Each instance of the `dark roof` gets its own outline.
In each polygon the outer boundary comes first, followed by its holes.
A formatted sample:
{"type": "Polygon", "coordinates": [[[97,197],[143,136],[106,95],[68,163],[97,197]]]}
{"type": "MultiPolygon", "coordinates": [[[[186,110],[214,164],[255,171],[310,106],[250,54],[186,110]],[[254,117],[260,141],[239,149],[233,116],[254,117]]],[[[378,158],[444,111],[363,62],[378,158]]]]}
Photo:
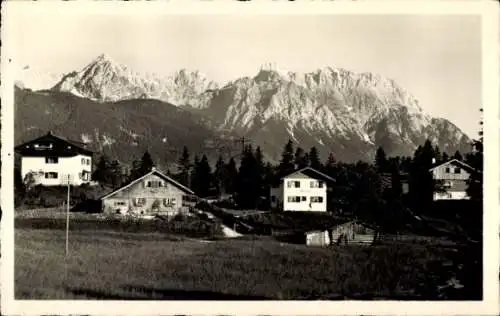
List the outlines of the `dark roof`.
{"type": "Polygon", "coordinates": [[[306,167],[301,169],[300,169],[291,173],[284,177],[282,178],[285,178],[297,173],[302,173],[309,176],[313,178],[320,178],[324,180],[332,182],[336,182],[335,179],[334,179],[327,175],[317,170],[310,167],[306,167]]]}
{"type": "Polygon", "coordinates": [[[430,170],[434,170],[434,169],[444,165],[451,164],[457,165],[469,170],[469,171],[473,172],[477,171],[474,168],[464,162],[461,161],[457,159],[452,159],[448,161],[437,165],[431,168],[430,170]]]}
{"type": "Polygon", "coordinates": [[[191,195],[195,194],[192,190],[169,177],[155,168],[153,167],[151,171],[141,176],[127,184],[101,197],[100,196],[100,200],[107,198],[124,189],[131,186],[136,183],[143,179],[147,176],[154,174],[158,176],[164,180],[174,185],[183,191],[191,195]]]}
{"type": "Polygon", "coordinates": [[[49,131],[47,134],[14,147],[16,152],[23,156],[44,156],[51,155],[63,157],[68,157],[80,154],[92,156],[93,152],[87,148],[85,144],[81,142],[67,139],[63,137],[54,135],[49,131]]]}

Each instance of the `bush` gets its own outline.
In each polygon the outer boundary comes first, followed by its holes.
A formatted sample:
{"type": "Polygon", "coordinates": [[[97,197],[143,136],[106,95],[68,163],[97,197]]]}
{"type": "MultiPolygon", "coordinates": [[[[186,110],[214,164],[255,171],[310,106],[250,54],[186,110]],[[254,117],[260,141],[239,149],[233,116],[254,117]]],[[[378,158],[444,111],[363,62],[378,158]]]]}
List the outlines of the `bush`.
{"type": "MultiPolygon", "coordinates": [[[[15,194],[17,202],[16,206],[43,207],[56,207],[65,204],[67,200],[67,186],[53,186],[49,187],[38,185],[23,194],[20,190],[16,190],[15,194]]],[[[97,200],[104,190],[98,186],[94,187],[84,183],[82,186],[73,186],[70,190],[70,204],[74,206],[89,200],[97,200]]]]}

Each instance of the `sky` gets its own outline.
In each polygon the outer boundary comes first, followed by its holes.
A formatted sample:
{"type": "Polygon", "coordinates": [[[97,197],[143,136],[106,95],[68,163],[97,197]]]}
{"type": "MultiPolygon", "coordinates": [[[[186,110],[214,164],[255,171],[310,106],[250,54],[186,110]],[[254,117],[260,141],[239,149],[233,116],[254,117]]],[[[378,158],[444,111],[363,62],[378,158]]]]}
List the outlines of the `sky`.
{"type": "Polygon", "coordinates": [[[76,14],[69,15],[54,13],[47,15],[25,11],[16,14],[14,25],[18,31],[12,39],[15,52],[16,64],[21,68],[29,64],[28,72],[38,73],[40,77],[56,76],[80,69],[102,53],[138,72],[148,72],[166,75],[182,68],[199,71],[220,84],[239,77],[255,75],[263,63],[275,63],[280,70],[306,72],[327,66],[335,66],[357,72],[371,72],[393,79],[418,99],[424,111],[432,115],[449,119],[471,137],[476,137],[480,119],[481,95],[481,21],[479,16],[465,15],[257,15],[196,15],[140,16],[76,14]]]}

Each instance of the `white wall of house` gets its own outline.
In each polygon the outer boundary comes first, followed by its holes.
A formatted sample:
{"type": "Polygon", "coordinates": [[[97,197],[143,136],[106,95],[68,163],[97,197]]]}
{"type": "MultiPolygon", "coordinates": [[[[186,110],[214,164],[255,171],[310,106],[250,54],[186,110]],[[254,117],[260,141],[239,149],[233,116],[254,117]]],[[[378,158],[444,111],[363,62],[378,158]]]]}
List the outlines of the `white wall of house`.
{"type": "MultiPolygon", "coordinates": [[[[284,178],[282,183],[279,188],[271,189],[271,202],[272,202],[272,195],[276,196],[276,202],[282,201],[282,210],[287,211],[302,211],[327,212],[327,204],[326,200],[327,194],[326,182],[309,177],[302,174],[296,174],[292,176],[284,178]]],[[[278,203],[270,204],[275,208],[280,206],[278,203]]]]}
{"type": "Polygon", "coordinates": [[[446,163],[433,169],[432,172],[433,178],[443,182],[444,190],[447,192],[434,192],[434,200],[452,200],[469,199],[469,198],[466,192],[467,185],[466,183],[470,176],[470,172],[464,168],[457,164],[451,163],[446,163]]]}
{"type": "Polygon", "coordinates": [[[92,160],[92,156],[82,155],[80,154],[72,157],[22,157],[21,162],[21,174],[24,180],[28,173],[33,172],[35,177],[35,184],[41,184],[47,186],[66,185],[65,176],[70,174],[73,186],[91,182],[92,160]]]}

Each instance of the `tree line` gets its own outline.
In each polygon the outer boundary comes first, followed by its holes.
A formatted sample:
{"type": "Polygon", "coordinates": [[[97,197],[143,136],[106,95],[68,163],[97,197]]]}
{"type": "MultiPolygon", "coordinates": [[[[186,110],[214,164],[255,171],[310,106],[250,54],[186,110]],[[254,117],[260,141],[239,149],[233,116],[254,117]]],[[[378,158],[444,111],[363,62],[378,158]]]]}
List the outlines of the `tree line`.
{"type": "MultiPolygon", "coordinates": [[[[454,158],[466,162],[478,170],[482,170],[482,163],[477,150],[468,153],[464,156],[458,151],[451,156],[442,151],[429,140],[417,148],[412,157],[388,157],[383,148],[378,148],[372,162],[345,163],[336,160],[334,153],[330,153],[325,162],[321,161],[319,151],[314,147],[307,150],[297,146],[290,140],[284,146],[279,163],[275,165],[266,160],[260,147],[255,148],[250,144],[245,145],[238,159],[230,158],[227,162],[220,156],[212,167],[206,155],[192,155],[186,146],[177,162],[175,170],[168,170],[167,174],[180,183],[190,188],[200,197],[210,197],[231,196],[239,208],[261,208],[265,209],[269,207],[269,192],[271,187],[278,185],[280,179],[288,174],[305,167],[311,167],[328,175],[336,180],[335,188],[328,197],[328,207],[334,211],[351,213],[366,217],[396,217],[402,207],[419,210],[427,208],[433,202],[433,193],[440,188],[440,184],[435,181],[429,171],[434,164],[442,163],[454,158]],[[403,182],[407,186],[410,190],[403,190],[403,182]]],[[[155,164],[150,154],[146,151],[141,158],[133,162],[131,169],[127,174],[116,160],[110,162],[106,156],[100,157],[92,177],[96,181],[116,188],[150,171],[155,164]]],[[[471,195],[478,196],[477,181],[468,187],[471,195]]]]}

